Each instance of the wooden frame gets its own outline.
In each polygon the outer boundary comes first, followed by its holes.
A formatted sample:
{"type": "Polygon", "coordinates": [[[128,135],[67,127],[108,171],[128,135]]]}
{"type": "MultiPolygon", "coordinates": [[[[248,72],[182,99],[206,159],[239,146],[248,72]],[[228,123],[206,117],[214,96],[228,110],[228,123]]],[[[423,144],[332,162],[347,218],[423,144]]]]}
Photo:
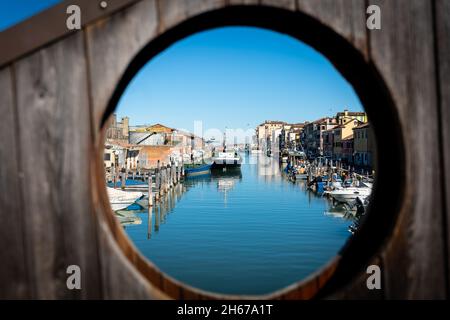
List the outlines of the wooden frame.
{"type": "Polygon", "coordinates": [[[8,42],[13,50],[0,56],[0,111],[6,120],[2,128],[4,143],[0,144],[0,161],[7,170],[0,171],[0,196],[1,210],[0,241],[3,268],[0,274],[0,297],[63,299],[120,298],[233,298],[209,293],[185,286],[162,274],[139,254],[111,214],[107,201],[101,162],[103,143],[101,128],[130,79],[148,59],[179,39],[198,31],[218,26],[240,24],[265,27],[297,37],[325,54],[356,90],[368,112],[377,138],[378,168],[374,203],[361,231],[326,268],[302,282],[263,298],[446,298],[449,291],[448,201],[448,171],[444,170],[450,151],[447,135],[449,78],[448,67],[449,46],[445,31],[450,29],[449,8],[445,1],[374,1],[382,10],[382,31],[370,31],[365,28],[366,1],[280,0],[142,0],[126,1],[107,14],[91,15],[80,32],[54,32],[34,42],[24,30],[39,30],[51,15],[44,13],[0,35],[2,46],[8,42]],[[65,268],[71,264],[79,264],[85,275],[81,292],[65,289],[65,268]],[[365,267],[373,262],[381,266],[383,277],[382,290],[368,291],[365,285],[365,267]],[[15,48],[4,34],[26,41],[15,48]]]}

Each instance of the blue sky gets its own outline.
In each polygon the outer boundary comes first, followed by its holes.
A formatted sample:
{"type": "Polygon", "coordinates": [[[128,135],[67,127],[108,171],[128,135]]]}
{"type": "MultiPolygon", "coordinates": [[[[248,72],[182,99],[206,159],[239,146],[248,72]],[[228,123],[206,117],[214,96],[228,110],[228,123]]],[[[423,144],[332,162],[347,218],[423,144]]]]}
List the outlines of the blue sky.
{"type": "MultiPolygon", "coordinates": [[[[252,128],[265,120],[280,120],[290,122],[300,122],[333,115],[345,108],[356,111],[362,110],[361,103],[351,87],[325,57],[310,47],[291,37],[267,30],[247,27],[225,27],[195,34],[176,43],[147,63],[130,83],[120,101],[117,110],[118,117],[129,116],[131,124],[160,123],[177,128],[182,128],[192,131],[196,120],[203,121],[203,129],[215,128],[223,131],[225,127],[243,129],[252,128]]],[[[61,1],[55,0],[0,0],[0,31],[61,1]]]]}
{"type": "Polygon", "coordinates": [[[26,19],[62,1],[60,0],[0,0],[0,32],[16,24],[21,21],[26,19]]]}
{"type": "Polygon", "coordinates": [[[265,120],[280,120],[290,122],[300,122],[334,114],[346,108],[357,111],[362,110],[361,103],[352,88],[326,58],[312,48],[289,36],[263,29],[244,27],[226,27],[198,33],[179,41],[148,62],[139,72],[129,85],[119,103],[117,111],[118,117],[129,115],[131,123],[152,123],[159,122],[172,127],[192,130],[194,120],[202,120],[204,128],[241,128],[254,127],[265,120]]]}

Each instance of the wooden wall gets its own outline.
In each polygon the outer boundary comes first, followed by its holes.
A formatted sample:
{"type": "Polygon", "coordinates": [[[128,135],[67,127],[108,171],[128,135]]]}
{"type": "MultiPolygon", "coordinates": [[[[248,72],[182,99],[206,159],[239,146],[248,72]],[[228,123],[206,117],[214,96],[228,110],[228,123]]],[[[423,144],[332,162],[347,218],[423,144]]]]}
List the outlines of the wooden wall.
{"type": "MultiPolygon", "coordinates": [[[[110,212],[102,176],[102,144],[101,123],[113,94],[133,58],[149,43],[175,26],[201,13],[237,5],[271,6],[304,13],[330,28],[346,39],[362,54],[368,65],[379,71],[394,102],[405,149],[404,161],[405,187],[403,199],[393,231],[383,244],[373,253],[372,261],[382,267],[383,280],[382,291],[370,292],[364,288],[366,276],[363,269],[343,288],[327,294],[326,298],[414,298],[448,298],[449,281],[450,173],[444,169],[450,166],[450,61],[450,3],[445,0],[428,1],[424,0],[278,0],[144,0],[129,1],[129,5],[88,20],[81,31],[55,35],[52,41],[45,41],[0,66],[0,111],[2,122],[0,129],[0,275],[0,298],[88,299],[93,298],[142,299],[175,297],[194,298],[223,298],[187,287],[164,275],[138,253],[110,212]],[[369,3],[380,5],[382,12],[382,30],[369,31],[365,28],[366,18],[365,9],[369,3]],[[66,267],[73,263],[82,268],[82,290],[66,290],[66,267]]],[[[311,298],[333,273],[339,258],[329,265],[324,274],[320,273],[303,283],[265,298],[311,298]]],[[[44,23],[39,16],[26,23],[44,23]]]]}

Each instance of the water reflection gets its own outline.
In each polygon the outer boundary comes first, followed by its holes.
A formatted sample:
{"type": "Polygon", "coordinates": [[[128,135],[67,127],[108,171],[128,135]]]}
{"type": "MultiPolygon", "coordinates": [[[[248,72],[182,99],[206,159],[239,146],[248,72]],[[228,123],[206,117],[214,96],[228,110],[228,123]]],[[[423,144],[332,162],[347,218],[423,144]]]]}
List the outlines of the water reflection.
{"type": "Polygon", "coordinates": [[[141,252],[165,272],[179,280],[202,289],[225,293],[260,294],[275,290],[303,278],[324,264],[336,254],[350,235],[348,231],[352,216],[345,213],[344,208],[334,207],[329,200],[310,191],[304,181],[290,182],[283,171],[283,166],[262,155],[256,156],[250,155],[250,161],[244,162],[240,169],[212,171],[210,175],[185,180],[171,189],[152,207],[132,212],[143,221],[138,225],[128,225],[125,230],[141,252]]]}

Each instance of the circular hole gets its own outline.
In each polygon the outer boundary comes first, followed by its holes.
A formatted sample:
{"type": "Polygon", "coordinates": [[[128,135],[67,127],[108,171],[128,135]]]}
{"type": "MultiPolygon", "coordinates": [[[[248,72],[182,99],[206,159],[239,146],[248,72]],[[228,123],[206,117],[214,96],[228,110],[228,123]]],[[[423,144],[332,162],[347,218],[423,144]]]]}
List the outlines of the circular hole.
{"type": "MultiPolygon", "coordinates": [[[[322,292],[327,292],[345,284],[354,274],[373,254],[388,232],[395,216],[384,218],[369,214],[364,217],[365,223],[342,251],[338,253],[349,235],[347,230],[351,223],[341,218],[334,218],[324,215],[334,209],[342,216],[343,208],[338,209],[323,198],[318,198],[310,191],[304,190],[307,184],[299,181],[292,184],[282,172],[284,167],[275,163],[272,156],[268,161],[260,159],[267,156],[267,149],[273,149],[273,144],[264,145],[259,136],[252,146],[264,151],[266,155],[249,154],[238,171],[215,172],[203,178],[191,179],[187,178],[161,197],[150,209],[150,213],[135,213],[135,221],[141,221],[142,225],[126,226],[126,231],[140,252],[161,268],[169,283],[179,286],[176,292],[193,292],[202,293],[191,286],[207,291],[229,294],[266,294],[296,282],[310,275],[308,279],[294,286],[298,289],[311,284],[310,279],[323,279],[327,285],[322,292]],[[378,226],[385,228],[369,243],[365,242],[378,226]],[[320,272],[311,276],[312,272],[322,267],[331,260],[330,264],[320,272]],[[311,206],[307,209],[298,210],[299,203],[311,206]],[[358,255],[349,256],[352,251],[358,255]],[[317,233],[310,233],[313,228],[317,233]],[[151,240],[146,238],[153,234],[151,240]],[[331,281],[326,281],[332,275],[331,281]],[[251,163],[254,156],[256,161],[251,163]]],[[[121,162],[119,158],[119,148],[106,148],[110,160],[120,162],[131,171],[138,169],[142,173],[157,165],[155,159],[160,158],[160,165],[169,161],[164,155],[176,156],[186,154],[190,156],[177,158],[178,164],[191,161],[192,142],[195,149],[204,149],[203,158],[208,159],[212,150],[205,141],[195,138],[190,142],[190,130],[178,130],[187,126],[181,121],[174,125],[165,122],[188,120],[193,113],[201,119],[207,109],[197,108],[191,104],[187,111],[180,108],[181,101],[174,101],[177,96],[173,89],[180,80],[179,74],[189,56],[189,42],[186,50],[186,41],[202,35],[196,35],[180,42],[178,46],[185,46],[184,51],[170,54],[176,45],[145,65],[149,59],[177,40],[193,33],[192,27],[198,27],[199,31],[210,28],[209,23],[214,20],[214,14],[207,14],[193,19],[167,33],[143,50],[131,64],[112,98],[104,120],[116,106],[123,92],[124,96],[120,102],[118,112],[130,117],[121,122],[135,121],[127,109],[121,110],[121,106],[140,105],[142,101],[147,101],[145,94],[162,105],[157,118],[148,120],[150,125],[145,125],[144,117],[131,108],[130,112],[142,123],[134,122],[128,124],[134,126],[127,136],[121,127],[122,136],[109,133],[109,147],[113,144],[110,138],[128,139],[128,144],[135,145],[148,143],[147,147],[129,148],[121,162]],[[174,112],[170,112],[170,105],[165,100],[171,100],[174,112]],[[143,70],[131,81],[141,66],[143,70]],[[169,55],[168,61],[164,64],[164,55],[169,55]],[[163,98],[155,99],[156,91],[163,98]],[[144,83],[151,84],[146,91],[144,83]],[[153,79],[145,81],[152,74],[153,79]],[[173,151],[178,148],[178,153],[173,151]]],[[[292,148],[306,153],[308,157],[326,156],[331,147],[334,165],[322,158],[315,163],[314,170],[331,166],[336,168],[336,159],[339,164],[337,169],[360,169],[356,161],[366,163],[371,160],[374,167],[374,158],[369,160],[365,155],[350,158],[356,163],[345,163],[343,156],[352,146],[351,139],[344,132],[353,132],[353,144],[362,143],[377,134],[377,139],[372,140],[374,151],[397,149],[391,154],[395,162],[387,167],[385,161],[379,161],[376,172],[377,182],[395,172],[402,158],[400,137],[395,126],[395,113],[387,93],[375,70],[365,63],[356,51],[335,34],[327,35],[321,27],[316,31],[331,42],[322,47],[313,40],[313,33],[304,35],[286,31],[287,25],[275,26],[270,22],[268,27],[306,40],[324,53],[329,53],[329,45],[338,44],[342,51],[327,56],[353,85],[369,112],[370,128],[355,120],[367,121],[355,118],[364,115],[344,113],[324,122],[306,124],[298,138],[304,149],[298,148],[299,143],[292,148]],[[368,107],[381,102],[388,120],[387,132],[394,133],[395,138],[381,146],[380,142],[389,135],[379,130],[380,117],[368,107]],[[309,135],[314,135],[317,131],[327,139],[331,136],[340,138],[332,141],[324,140],[318,149],[309,135]],[[367,76],[367,81],[362,85],[361,75],[367,76]],[[340,158],[335,157],[336,149],[340,150],[340,158]],[[344,57],[346,53],[351,53],[350,57],[344,57]],[[365,67],[358,71],[355,67],[365,67]]],[[[290,53],[274,50],[289,58],[311,58],[310,64],[322,62],[320,54],[292,39],[288,39],[305,50],[299,54],[292,48],[283,50],[294,50],[290,53]],[[308,57],[308,53],[312,53],[319,58],[308,57]]],[[[219,104],[206,118],[216,117],[223,122],[212,127],[219,127],[214,138],[220,138],[228,119],[219,104]]],[[[331,81],[333,85],[321,87],[346,92],[344,81],[319,68],[325,79],[331,81]]],[[[195,86],[195,76],[211,77],[210,70],[202,70],[202,66],[197,60],[194,72],[187,72],[192,79],[189,86],[195,86]]],[[[265,123],[265,130],[271,131],[271,138],[281,134],[277,130],[283,129],[284,137],[289,138],[285,133],[289,129],[285,124],[265,123]]],[[[247,115],[252,125],[270,117],[270,108],[265,107],[260,113],[252,113],[259,120],[247,115]]],[[[375,211],[379,194],[383,194],[380,188],[375,188],[374,195],[369,211],[375,211]]],[[[294,108],[291,101],[286,112],[291,115],[300,110],[306,113],[312,109],[294,108]]],[[[313,121],[320,117],[316,112],[315,116],[298,118],[294,121],[284,118],[289,122],[313,121]]],[[[272,92],[273,88],[269,88],[264,93],[283,102],[283,96],[272,92]]],[[[267,12],[261,10],[260,20],[254,21],[250,25],[261,26],[267,12]]],[[[241,17],[225,10],[215,17],[241,17]]],[[[122,221],[133,222],[131,214],[120,212],[122,221]]],[[[236,125],[235,117],[230,117],[231,126],[246,130],[246,125],[236,125]]],[[[350,97],[355,109],[360,109],[358,98],[350,97]]],[[[274,10],[280,16],[294,17],[284,11],[274,10]]],[[[197,81],[204,88],[216,83],[217,79],[212,83],[197,81]]],[[[286,82],[280,80],[281,86],[278,91],[286,90],[286,82]]],[[[323,116],[331,116],[323,106],[315,109],[325,111],[323,116]]],[[[157,108],[152,100],[145,111],[150,111],[152,107],[157,108]]],[[[229,49],[237,49],[234,43],[229,38],[229,49]]],[[[200,89],[194,98],[202,100],[203,96],[200,89]]],[[[245,152],[245,134],[243,140],[232,141],[242,144],[245,152]]],[[[271,72],[272,76],[280,76],[281,70],[271,72]]],[[[395,201],[388,212],[396,211],[395,201]]],[[[202,154],[198,152],[194,157],[199,161],[202,154]]],[[[401,177],[393,184],[402,185],[401,177]]],[[[306,24],[315,22],[303,17],[306,24]]],[[[279,294],[292,291],[289,287],[279,294]]],[[[231,112],[243,112],[238,107],[231,112]]],[[[199,41],[200,47],[209,42],[199,41]]],[[[305,83],[305,88],[309,85],[314,88],[313,83],[305,83]]],[[[158,286],[168,289],[164,282],[158,286]]],[[[254,54],[265,52],[260,48],[254,54]]],[[[273,35],[272,31],[259,31],[273,35]]],[[[190,88],[185,94],[196,91],[190,88]]],[[[152,266],[157,274],[162,272],[152,266]]],[[[319,288],[315,288],[313,295],[317,294],[319,288]]],[[[220,151],[220,144],[217,144],[216,151],[220,151]]],[[[288,70],[288,75],[292,77],[292,70],[288,70]]],[[[276,87],[276,83],[271,82],[271,87],[276,87]]],[[[317,98],[324,99],[325,93],[317,98]]],[[[315,75],[310,70],[307,75],[315,75]]],[[[277,33],[276,37],[285,37],[277,33]]],[[[217,35],[209,40],[213,42],[217,35]]],[[[199,54],[194,50],[190,54],[199,54]]],[[[105,127],[111,124],[105,121],[105,127]]],[[[219,19],[218,24],[225,24],[219,19]]],[[[332,70],[331,64],[326,67],[332,70]]],[[[302,173],[298,172],[298,180],[302,173]]],[[[224,30],[209,31],[219,32],[224,30]]]]}

